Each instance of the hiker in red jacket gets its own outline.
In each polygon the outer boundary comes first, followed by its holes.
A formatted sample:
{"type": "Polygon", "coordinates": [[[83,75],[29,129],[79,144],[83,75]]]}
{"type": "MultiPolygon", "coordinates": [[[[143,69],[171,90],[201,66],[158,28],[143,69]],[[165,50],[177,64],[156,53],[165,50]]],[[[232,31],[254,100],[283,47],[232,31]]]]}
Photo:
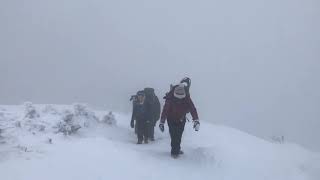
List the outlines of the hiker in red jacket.
{"type": "Polygon", "coordinates": [[[191,99],[190,95],[186,86],[181,83],[173,88],[165,97],[165,103],[161,117],[161,121],[159,127],[162,132],[164,131],[164,124],[166,119],[169,127],[169,131],[171,139],[171,156],[175,158],[184,153],[181,150],[180,144],[186,121],[186,114],[190,112],[192,116],[194,124],[194,129],[198,132],[200,125],[198,116],[197,111],[191,99]]]}

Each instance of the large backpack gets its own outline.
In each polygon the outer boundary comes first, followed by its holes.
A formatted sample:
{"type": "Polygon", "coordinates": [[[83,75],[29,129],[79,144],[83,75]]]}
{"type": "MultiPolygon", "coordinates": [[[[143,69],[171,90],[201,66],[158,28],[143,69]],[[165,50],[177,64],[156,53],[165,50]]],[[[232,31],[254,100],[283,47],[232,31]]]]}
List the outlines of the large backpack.
{"type": "Polygon", "coordinates": [[[155,92],[153,88],[145,88],[144,90],[146,98],[145,100],[146,102],[150,107],[152,118],[152,120],[156,122],[158,119],[159,121],[161,110],[160,102],[158,98],[155,94],[155,92]]]}
{"type": "Polygon", "coordinates": [[[155,96],[155,93],[153,88],[145,88],[144,91],[147,99],[149,96],[149,98],[155,96]]]}
{"type": "MultiPolygon", "coordinates": [[[[191,79],[187,77],[183,78],[180,82],[180,83],[184,83],[186,84],[185,88],[187,96],[191,96],[190,95],[191,79]]],[[[170,87],[170,91],[167,93],[166,94],[164,98],[165,99],[169,98],[171,94],[172,96],[174,92],[174,89],[179,85],[172,85],[171,83],[170,87]]]]}

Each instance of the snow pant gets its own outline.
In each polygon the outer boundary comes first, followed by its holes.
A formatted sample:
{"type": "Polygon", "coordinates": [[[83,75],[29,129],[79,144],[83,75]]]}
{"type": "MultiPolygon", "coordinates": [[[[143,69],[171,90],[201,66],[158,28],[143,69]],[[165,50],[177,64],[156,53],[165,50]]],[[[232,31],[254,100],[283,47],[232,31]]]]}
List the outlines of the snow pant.
{"type": "Polygon", "coordinates": [[[136,126],[138,141],[143,141],[144,139],[148,139],[148,123],[145,121],[136,121],[136,126]]]}
{"type": "Polygon", "coordinates": [[[150,139],[154,139],[154,130],[156,123],[156,121],[151,121],[151,123],[148,123],[148,135],[150,139]]]}
{"type": "Polygon", "coordinates": [[[184,129],[186,121],[180,121],[176,122],[172,120],[168,120],[169,131],[171,139],[171,154],[174,155],[178,155],[181,149],[181,142],[182,136],[184,129]]]}

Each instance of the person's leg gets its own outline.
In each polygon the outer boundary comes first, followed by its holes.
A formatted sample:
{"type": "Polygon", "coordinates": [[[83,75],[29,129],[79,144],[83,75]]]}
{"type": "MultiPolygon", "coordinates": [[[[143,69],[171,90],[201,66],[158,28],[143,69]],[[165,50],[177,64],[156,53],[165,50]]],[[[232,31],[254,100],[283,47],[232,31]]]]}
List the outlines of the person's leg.
{"type": "Polygon", "coordinates": [[[149,139],[151,137],[151,133],[150,128],[151,124],[150,121],[147,121],[146,126],[146,130],[145,128],[146,132],[145,130],[146,134],[146,135],[149,139]]]}
{"type": "Polygon", "coordinates": [[[138,131],[137,130],[137,124],[135,127],[135,133],[136,135],[138,131]]]}
{"type": "Polygon", "coordinates": [[[171,122],[169,121],[168,120],[168,125],[169,131],[171,142],[171,149],[173,146],[174,132],[174,128],[171,122]]]}
{"type": "Polygon", "coordinates": [[[154,132],[155,124],[156,123],[152,122],[149,127],[149,137],[151,141],[152,141],[156,140],[154,138],[154,132]]]}
{"type": "Polygon", "coordinates": [[[143,133],[144,141],[147,145],[148,141],[149,133],[148,130],[149,132],[148,126],[149,128],[149,122],[146,122],[146,120],[143,124],[143,133]]]}
{"type": "Polygon", "coordinates": [[[181,141],[185,126],[186,121],[185,123],[185,121],[182,122],[177,125],[177,142],[178,146],[177,144],[178,152],[179,154],[183,154],[183,152],[181,150],[181,141]]]}
{"type": "Polygon", "coordinates": [[[168,121],[169,131],[171,139],[171,154],[174,155],[178,155],[178,154],[180,150],[179,145],[179,133],[177,128],[177,124],[172,121],[168,121]]]}
{"type": "Polygon", "coordinates": [[[143,140],[144,133],[143,124],[142,125],[141,121],[137,121],[136,124],[137,134],[138,140],[138,144],[141,144],[143,140]]]}

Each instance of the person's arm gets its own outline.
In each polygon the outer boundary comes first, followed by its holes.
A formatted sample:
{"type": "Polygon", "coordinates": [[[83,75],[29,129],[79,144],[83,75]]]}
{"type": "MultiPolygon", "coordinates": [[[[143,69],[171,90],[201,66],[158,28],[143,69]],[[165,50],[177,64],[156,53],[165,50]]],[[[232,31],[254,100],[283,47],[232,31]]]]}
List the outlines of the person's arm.
{"type": "Polygon", "coordinates": [[[135,107],[133,107],[132,115],[131,120],[132,121],[134,121],[135,117],[135,110],[136,112],[135,107]]]}
{"type": "Polygon", "coordinates": [[[156,102],[155,105],[155,122],[159,120],[160,119],[161,109],[160,101],[159,101],[158,97],[155,97],[156,102]]]}
{"type": "Polygon", "coordinates": [[[197,109],[195,107],[193,102],[191,98],[188,98],[188,102],[190,110],[191,115],[194,121],[195,120],[199,120],[198,113],[197,114],[197,109]]]}
{"type": "Polygon", "coordinates": [[[134,123],[135,117],[136,111],[135,113],[136,109],[137,108],[133,107],[132,115],[130,125],[133,129],[134,127],[134,123]]]}
{"type": "Polygon", "coordinates": [[[161,122],[159,122],[164,124],[166,119],[167,119],[168,114],[170,106],[170,102],[171,101],[167,100],[166,99],[165,104],[163,108],[163,110],[161,116],[161,122]]]}

